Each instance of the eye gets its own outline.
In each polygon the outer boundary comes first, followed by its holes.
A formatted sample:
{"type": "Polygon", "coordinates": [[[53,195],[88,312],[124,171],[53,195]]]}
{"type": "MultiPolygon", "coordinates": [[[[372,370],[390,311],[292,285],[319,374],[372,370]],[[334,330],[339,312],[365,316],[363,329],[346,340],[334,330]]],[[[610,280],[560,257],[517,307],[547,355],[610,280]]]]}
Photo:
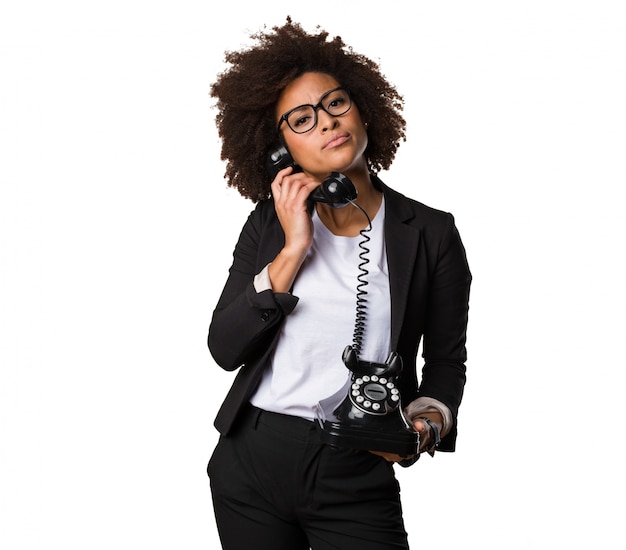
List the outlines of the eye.
{"type": "Polygon", "coordinates": [[[329,105],[330,108],[334,108],[342,106],[345,102],[345,100],[343,97],[340,97],[332,99],[329,105]]]}
{"type": "Polygon", "coordinates": [[[350,102],[349,96],[347,94],[344,90],[338,90],[330,94],[325,103],[325,109],[332,113],[336,113],[341,114],[349,108],[350,102]]]}
{"type": "Polygon", "coordinates": [[[305,116],[293,117],[290,121],[291,126],[295,128],[305,126],[309,124],[311,119],[311,117],[307,115],[303,115],[305,116]]]}
{"type": "Polygon", "coordinates": [[[314,120],[315,114],[313,110],[310,106],[302,106],[297,108],[290,112],[288,116],[288,122],[292,129],[297,130],[303,130],[312,125],[314,120]]]}

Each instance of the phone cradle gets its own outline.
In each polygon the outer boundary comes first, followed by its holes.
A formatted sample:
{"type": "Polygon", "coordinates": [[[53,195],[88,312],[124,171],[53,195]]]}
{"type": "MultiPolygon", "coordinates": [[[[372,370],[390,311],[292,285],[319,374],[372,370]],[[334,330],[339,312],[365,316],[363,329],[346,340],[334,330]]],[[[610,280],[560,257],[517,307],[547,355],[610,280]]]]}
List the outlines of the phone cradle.
{"type": "Polygon", "coordinates": [[[352,373],[350,390],[343,401],[333,412],[331,417],[327,418],[318,413],[322,441],[333,446],[393,453],[403,456],[410,456],[418,453],[419,435],[410,425],[402,413],[400,392],[395,384],[395,380],[402,370],[402,361],[399,355],[391,353],[385,364],[358,360],[357,356],[352,347],[348,346],[344,351],[343,362],[352,373]]]}

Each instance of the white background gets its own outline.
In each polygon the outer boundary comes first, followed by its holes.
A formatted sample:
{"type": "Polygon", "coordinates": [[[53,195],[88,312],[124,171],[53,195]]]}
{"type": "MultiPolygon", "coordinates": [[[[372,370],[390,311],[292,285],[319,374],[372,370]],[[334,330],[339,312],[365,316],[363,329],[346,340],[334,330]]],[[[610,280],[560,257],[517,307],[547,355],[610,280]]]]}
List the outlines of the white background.
{"type": "Polygon", "coordinates": [[[568,0],[400,2],[396,1],[290,2],[110,0],[106,2],[13,0],[0,7],[0,547],[8,549],[212,548],[218,545],[205,468],[217,436],[211,422],[233,378],[214,365],[205,343],[210,316],[227,273],[235,240],[252,204],[225,186],[209,86],[223,66],[223,52],[247,45],[249,32],[284,22],[287,13],[312,31],[318,24],[374,60],[405,97],[408,138],[384,181],[407,195],[455,214],[473,271],[467,390],[461,412],[457,453],[422,459],[414,468],[398,471],[412,547],[507,549],[624,548],[623,388],[626,383],[624,349],[624,208],[621,190],[626,182],[626,10],[621,2],[568,0]]]}

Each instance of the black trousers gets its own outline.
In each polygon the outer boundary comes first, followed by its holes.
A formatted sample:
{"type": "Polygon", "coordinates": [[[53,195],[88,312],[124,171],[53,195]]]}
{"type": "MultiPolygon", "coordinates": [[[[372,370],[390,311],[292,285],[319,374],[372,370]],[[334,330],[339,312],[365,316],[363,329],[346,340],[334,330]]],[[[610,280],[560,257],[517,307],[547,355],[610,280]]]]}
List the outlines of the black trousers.
{"type": "Polygon", "coordinates": [[[403,521],[399,486],[391,463],[368,452],[331,447],[320,442],[316,423],[290,416],[266,412],[250,406],[242,417],[233,433],[219,439],[208,466],[215,516],[223,550],[239,550],[251,548],[259,550],[408,550],[408,543],[403,521]]]}

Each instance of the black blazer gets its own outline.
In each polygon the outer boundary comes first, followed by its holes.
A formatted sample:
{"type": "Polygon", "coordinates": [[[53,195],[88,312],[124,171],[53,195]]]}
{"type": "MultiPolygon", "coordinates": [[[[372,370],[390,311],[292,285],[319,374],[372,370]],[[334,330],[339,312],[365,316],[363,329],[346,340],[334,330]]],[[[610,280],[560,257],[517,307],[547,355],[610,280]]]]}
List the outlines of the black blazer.
{"type": "MultiPolygon", "coordinates": [[[[454,428],[442,440],[439,450],[454,451],[456,436],[456,419],[465,384],[466,338],[471,277],[463,245],[451,214],[433,209],[406,197],[388,187],[374,176],[374,183],[385,195],[385,233],[391,297],[391,346],[403,359],[404,369],[398,381],[404,405],[421,396],[433,397],[448,406],[454,418],[454,428]],[[424,365],[419,385],[416,370],[417,352],[422,336],[424,365]]],[[[220,433],[227,434],[259,383],[262,371],[275,344],[282,322],[297,304],[298,298],[288,293],[274,293],[270,290],[257,293],[253,286],[253,279],[279,252],[284,244],[284,235],[271,199],[259,203],[249,217],[239,237],[228,279],[213,314],[208,337],[209,349],[217,364],[227,370],[240,369],[214,423],[220,433]]]]}

